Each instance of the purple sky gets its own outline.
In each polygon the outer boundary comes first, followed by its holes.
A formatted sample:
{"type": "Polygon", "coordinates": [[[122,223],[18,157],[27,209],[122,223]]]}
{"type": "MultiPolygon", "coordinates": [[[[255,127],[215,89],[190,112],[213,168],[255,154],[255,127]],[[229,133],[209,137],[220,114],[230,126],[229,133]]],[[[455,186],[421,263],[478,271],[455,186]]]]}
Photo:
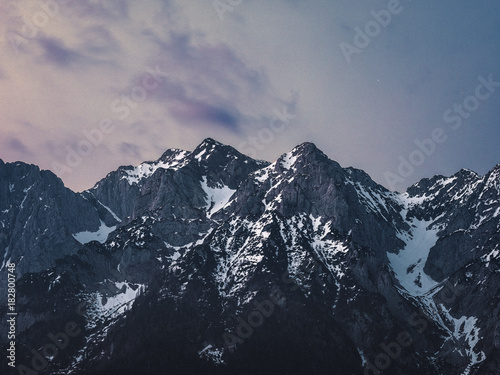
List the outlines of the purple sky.
{"type": "Polygon", "coordinates": [[[362,168],[378,182],[392,189],[402,190],[419,179],[437,174],[449,175],[464,167],[484,174],[500,161],[499,145],[500,135],[500,2],[492,0],[473,2],[462,0],[423,1],[281,0],[266,2],[252,0],[134,1],[53,0],[23,1],[3,0],[0,4],[0,158],[7,162],[21,160],[55,171],[72,190],[86,190],[116,167],[156,159],[169,147],[192,149],[206,137],[212,137],[256,158],[272,161],[303,141],[311,141],[341,165],[362,168]]]}

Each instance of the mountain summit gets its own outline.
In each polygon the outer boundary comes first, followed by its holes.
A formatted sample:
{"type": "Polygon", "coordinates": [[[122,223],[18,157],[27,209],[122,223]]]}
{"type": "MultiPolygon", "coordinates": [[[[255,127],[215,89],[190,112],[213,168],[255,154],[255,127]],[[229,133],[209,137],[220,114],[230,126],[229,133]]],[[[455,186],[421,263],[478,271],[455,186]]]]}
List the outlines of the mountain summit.
{"type": "MultiPolygon", "coordinates": [[[[341,167],[310,142],[303,143],[271,163],[251,159],[231,147],[207,137],[193,152],[170,148],[157,160],[118,168],[85,192],[73,193],[54,174],[24,163],[0,163],[0,218],[1,288],[7,289],[7,264],[16,264],[17,369],[20,374],[133,374],[147,372],[178,374],[248,374],[252,373],[323,374],[497,374],[500,367],[500,181],[499,164],[483,177],[464,169],[449,177],[437,176],[422,180],[403,193],[390,192],[359,169],[341,167]],[[72,336],[63,332],[70,322],[72,336]]],[[[7,314],[6,293],[0,311],[7,314]]],[[[7,331],[6,319],[0,325],[7,331]]]]}

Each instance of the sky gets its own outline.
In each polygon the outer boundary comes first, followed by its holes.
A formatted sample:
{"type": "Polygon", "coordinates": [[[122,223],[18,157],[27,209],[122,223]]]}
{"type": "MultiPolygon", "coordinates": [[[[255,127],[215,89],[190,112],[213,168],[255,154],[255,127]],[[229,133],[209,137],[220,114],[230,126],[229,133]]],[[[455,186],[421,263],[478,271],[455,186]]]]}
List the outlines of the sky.
{"type": "Polygon", "coordinates": [[[155,160],[168,148],[192,150],[208,136],[255,158],[272,161],[302,142],[310,141],[344,167],[352,166],[364,170],[377,182],[390,189],[402,191],[420,179],[438,174],[448,176],[465,167],[483,175],[500,162],[500,2],[496,0],[469,1],[463,0],[418,1],[404,0],[277,0],[270,2],[251,0],[25,0],[2,0],[0,7],[0,158],[5,162],[23,161],[54,171],[71,190],[83,191],[121,165],[137,165],[146,160],[155,160]]]}

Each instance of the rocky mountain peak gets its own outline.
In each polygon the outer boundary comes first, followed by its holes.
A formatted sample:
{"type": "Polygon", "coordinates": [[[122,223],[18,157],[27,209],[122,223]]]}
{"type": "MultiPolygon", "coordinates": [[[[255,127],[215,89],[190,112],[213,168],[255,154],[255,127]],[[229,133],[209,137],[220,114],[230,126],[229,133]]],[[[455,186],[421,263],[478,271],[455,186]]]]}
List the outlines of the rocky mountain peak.
{"type": "Polygon", "coordinates": [[[307,173],[311,173],[311,177],[315,177],[313,171],[317,172],[321,169],[322,170],[328,165],[329,167],[334,166],[339,172],[344,173],[339,164],[329,159],[321,150],[317,148],[315,144],[310,142],[305,142],[291,150],[291,151],[281,155],[275,163],[273,163],[275,170],[279,173],[287,171],[287,173],[298,173],[302,174],[307,173]]]}
{"type": "Polygon", "coordinates": [[[217,146],[226,146],[223,144],[213,139],[214,138],[207,137],[202,141],[198,147],[205,148],[211,148],[217,146]]]}
{"type": "MultiPolygon", "coordinates": [[[[354,374],[387,372],[410,374],[488,374],[499,368],[500,333],[497,328],[500,256],[499,164],[484,177],[464,169],[449,177],[437,176],[419,181],[403,194],[388,191],[359,169],[341,167],[310,142],[302,143],[271,164],[251,159],[232,148],[207,137],[193,152],[170,148],[157,160],[117,169],[86,193],[76,194],[65,188],[54,175],[22,163],[0,164],[0,261],[12,260],[19,268],[19,334],[18,358],[26,363],[50,332],[60,330],[60,321],[78,321],[82,329],[80,339],[50,361],[52,373],[126,375],[143,371],[145,364],[157,364],[150,371],[167,369],[173,373],[244,374],[249,363],[274,363],[273,369],[251,369],[250,373],[339,373],[354,374]],[[83,300],[86,312],[78,317],[69,316],[68,303],[80,306],[83,300]],[[401,331],[415,339],[410,351],[402,349],[401,331]],[[382,350],[395,361],[380,361],[382,350]],[[400,354],[393,358],[396,343],[400,354]],[[296,359],[301,368],[290,365],[296,359]]],[[[0,277],[0,289],[5,288],[7,277],[0,277]]],[[[1,302],[0,313],[4,314],[7,303],[1,302]]]]}
{"type": "Polygon", "coordinates": [[[308,142],[304,142],[294,148],[292,151],[297,151],[303,153],[320,152],[322,153],[313,142],[312,142],[306,141],[308,142]]]}
{"type": "Polygon", "coordinates": [[[463,168],[462,168],[451,177],[455,177],[461,181],[465,183],[480,179],[480,176],[475,172],[469,169],[463,168]]]}
{"type": "Polygon", "coordinates": [[[488,184],[495,185],[499,190],[500,193],[500,164],[498,164],[487,174],[488,178],[488,184]]]}
{"type": "Polygon", "coordinates": [[[171,148],[171,149],[166,150],[162,155],[157,161],[158,162],[165,162],[163,163],[171,162],[174,160],[179,160],[191,154],[189,151],[187,151],[180,149],[175,148],[171,148]]]}
{"type": "Polygon", "coordinates": [[[255,160],[241,153],[234,148],[216,141],[211,138],[206,138],[189,156],[190,162],[189,164],[195,168],[200,177],[206,176],[209,187],[223,186],[227,186],[231,189],[237,188],[241,181],[247,177],[249,173],[268,165],[270,163],[255,160]]]}
{"type": "Polygon", "coordinates": [[[201,164],[203,164],[210,160],[211,164],[213,159],[216,162],[223,162],[229,159],[240,158],[242,157],[247,158],[245,156],[232,147],[221,143],[216,141],[211,138],[205,138],[195,149],[192,153],[192,159],[197,160],[201,164]]]}
{"type": "Polygon", "coordinates": [[[300,158],[307,160],[315,159],[318,160],[327,160],[328,158],[314,143],[310,142],[305,142],[292,149],[291,154],[300,158]]]}
{"type": "Polygon", "coordinates": [[[37,166],[20,162],[0,164],[0,228],[2,232],[0,243],[0,252],[3,262],[10,260],[16,263],[25,258],[18,268],[19,274],[36,271],[53,265],[57,258],[75,252],[81,244],[74,235],[88,231],[97,232],[108,218],[101,215],[102,211],[97,210],[87,199],[65,187],[61,179],[50,171],[42,170],[37,166]],[[40,258],[34,254],[43,254],[40,258]]]}

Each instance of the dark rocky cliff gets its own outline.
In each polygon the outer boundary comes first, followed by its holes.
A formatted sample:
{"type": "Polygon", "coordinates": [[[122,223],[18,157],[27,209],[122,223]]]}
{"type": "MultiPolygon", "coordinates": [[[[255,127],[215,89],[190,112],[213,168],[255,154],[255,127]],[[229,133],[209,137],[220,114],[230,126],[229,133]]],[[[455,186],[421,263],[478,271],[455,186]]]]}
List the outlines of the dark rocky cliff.
{"type": "Polygon", "coordinates": [[[76,194],[66,189],[55,175],[21,163],[0,165],[0,239],[5,260],[16,262],[22,272],[18,281],[19,340],[18,361],[30,367],[33,347],[42,350],[49,332],[60,330],[61,322],[75,321],[82,330],[69,346],[47,362],[41,373],[124,374],[150,371],[173,374],[195,373],[222,374],[270,373],[361,374],[496,374],[500,365],[499,294],[500,165],[483,177],[465,169],[450,177],[437,176],[420,181],[403,193],[391,192],[371,180],[362,170],[341,167],[310,143],[301,144],[271,164],[246,157],[230,147],[208,138],[192,152],[173,149],[165,152],[158,160],[117,169],[86,192],[76,194]]]}

